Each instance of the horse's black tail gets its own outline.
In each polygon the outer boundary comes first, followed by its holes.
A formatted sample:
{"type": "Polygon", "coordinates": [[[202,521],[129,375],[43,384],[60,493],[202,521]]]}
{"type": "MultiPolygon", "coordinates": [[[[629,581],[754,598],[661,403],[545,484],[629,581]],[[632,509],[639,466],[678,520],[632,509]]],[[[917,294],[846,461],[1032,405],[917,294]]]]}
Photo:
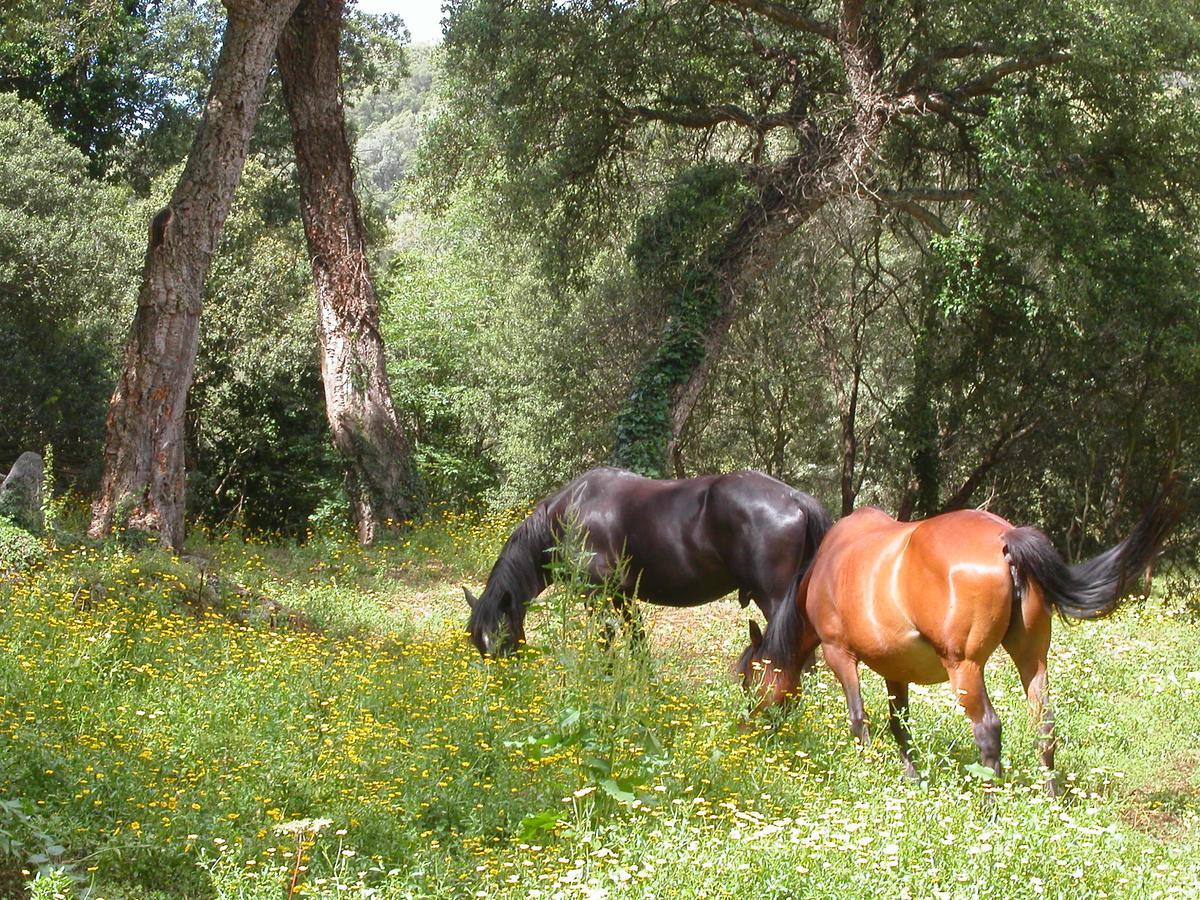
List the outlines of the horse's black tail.
{"type": "Polygon", "coordinates": [[[833,520],[823,505],[815,498],[803,492],[797,492],[806,519],[804,545],[799,565],[785,596],[785,600],[775,611],[767,627],[762,646],[763,657],[788,670],[795,664],[795,649],[807,621],[806,615],[801,611],[804,601],[804,587],[806,578],[826,533],[832,528],[833,520]]]}
{"type": "MultiPolygon", "coordinates": [[[[815,497],[798,491],[799,501],[806,517],[805,538],[805,546],[801,556],[800,566],[795,579],[796,588],[807,572],[825,535],[833,525],[833,521],[827,510],[815,497]]],[[[795,595],[795,589],[789,591],[789,598],[795,595]]]]}
{"type": "Polygon", "coordinates": [[[1040,585],[1048,603],[1064,615],[1077,619],[1092,619],[1109,615],[1131,590],[1182,516],[1184,509],[1177,483],[1172,479],[1163,486],[1130,535],[1123,541],[1093,558],[1074,565],[1067,565],[1043,532],[1033,527],[1019,527],[1003,533],[1005,555],[1013,572],[1014,584],[1020,597],[1026,579],[1032,579],[1040,585]]]}

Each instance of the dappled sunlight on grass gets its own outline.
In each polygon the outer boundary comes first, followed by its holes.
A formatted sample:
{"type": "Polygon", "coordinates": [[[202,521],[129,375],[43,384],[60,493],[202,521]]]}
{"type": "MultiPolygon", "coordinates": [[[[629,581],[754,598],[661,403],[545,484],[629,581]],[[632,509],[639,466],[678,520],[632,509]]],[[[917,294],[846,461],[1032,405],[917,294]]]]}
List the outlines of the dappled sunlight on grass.
{"type": "Polygon", "coordinates": [[[840,690],[823,669],[812,674],[789,716],[745,722],[745,702],[725,672],[745,619],[732,603],[688,612],[718,624],[696,629],[696,646],[678,643],[679,617],[650,615],[653,659],[623,645],[602,651],[570,598],[552,597],[532,613],[532,648],[515,659],[485,663],[465,641],[459,579],[481,579],[513,519],[448,517],[375,548],[316,538],[302,549],[208,535],[184,561],[155,550],[64,549],[40,570],[0,589],[0,800],[20,802],[0,823],[17,855],[2,865],[31,872],[39,858],[98,888],[97,896],[304,896],[792,896],[1193,896],[1200,859],[1190,775],[1177,777],[1170,835],[1145,832],[1128,808],[1168,801],[1140,790],[1156,771],[1195,744],[1200,716],[1200,627],[1153,602],[1107,622],[1057,631],[1051,666],[1063,743],[1059,766],[1074,792],[1065,803],[1043,797],[1030,727],[1010,663],[999,659],[988,675],[1003,722],[1011,777],[999,786],[973,780],[963,765],[977,759],[968,728],[943,686],[913,692],[913,731],[927,783],[907,785],[882,719],[884,691],[871,675],[864,682],[876,736],[863,750],[850,739],[840,690]],[[245,597],[259,591],[303,615],[303,628],[244,613],[245,597]]]}

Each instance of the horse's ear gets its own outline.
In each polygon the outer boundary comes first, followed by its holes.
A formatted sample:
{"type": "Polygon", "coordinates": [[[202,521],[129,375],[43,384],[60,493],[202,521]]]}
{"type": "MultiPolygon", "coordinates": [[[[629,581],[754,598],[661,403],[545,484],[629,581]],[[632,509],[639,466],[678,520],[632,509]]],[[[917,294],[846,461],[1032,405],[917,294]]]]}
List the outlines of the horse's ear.
{"type": "Polygon", "coordinates": [[[756,620],[750,618],[749,623],[749,634],[751,645],[756,651],[759,648],[763,640],[763,634],[756,620]]]}
{"type": "Polygon", "coordinates": [[[473,609],[478,599],[470,592],[466,586],[463,586],[463,593],[468,607],[473,609]]]}

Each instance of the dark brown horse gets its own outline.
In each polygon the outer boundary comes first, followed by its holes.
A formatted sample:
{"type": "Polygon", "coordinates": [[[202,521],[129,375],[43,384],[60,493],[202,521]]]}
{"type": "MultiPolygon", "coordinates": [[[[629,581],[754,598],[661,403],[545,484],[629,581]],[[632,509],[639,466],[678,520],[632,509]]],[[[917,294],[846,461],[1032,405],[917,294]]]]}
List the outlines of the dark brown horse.
{"type": "Polygon", "coordinates": [[[864,743],[868,737],[857,667],[862,662],[885,678],[889,696],[889,728],[899,744],[907,777],[915,777],[907,720],[909,684],[949,682],[972,725],[983,764],[1000,775],[1000,722],[988,698],[983,673],[985,662],[1002,644],[1017,666],[1032,711],[1041,723],[1041,760],[1049,775],[1054,759],[1053,714],[1048,702],[1047,663],[1052,609],[1074,619],[1092,619],[1111,613],[1153,557],[1182,512],[1171,491],[1163,491],[1127,539],[1089,561],[1067,566],[1044,534],[1030,527],[1015,528],[1000,517],[981,511],[952,511],[921,522],[899,522],[877,509],[861,509],[838,522],[826,536],[794,600],[776,615],[764,638],[752,622],[750,644],[738,665],[747,688],[760,681],[761,707],[779,701],[795,690],[803,665],[820,643],[826,663],[845,691],[852,732],[864,743]]]}
{"type": "Polygon", "coordinates": [[[699,606],[738,589],[743,606],[752,598],[769,620],[778,606],[791,598],[831,520],[818,500],[760,472],[749,471],[679,480],[652,480],[621,469],[607,467],[590,470],[538,504],[532,513],[513,531],[490,573],[485,590],[477,600],[464,588],[471,613],[466,627],[480,654],[502,655],[525,641],[524,620],[527,603],[545,589],[552,576],[547,566],[564,537],[567,523],[576,523],[591,555],[588,579],[598,585],[615,572],[623,572],[617,609],[628,616],[631,598],[671,607],[699,606]]]}

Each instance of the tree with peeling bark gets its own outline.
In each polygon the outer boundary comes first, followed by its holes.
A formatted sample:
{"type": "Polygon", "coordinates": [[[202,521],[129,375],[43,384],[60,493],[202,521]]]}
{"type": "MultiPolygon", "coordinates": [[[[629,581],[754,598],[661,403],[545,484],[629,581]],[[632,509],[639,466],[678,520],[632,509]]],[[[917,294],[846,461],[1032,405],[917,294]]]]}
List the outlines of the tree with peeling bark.
{"type": "MultiPolygon", "coordinates": [[[[565,275],[579,270],[589,251],[615,233],[635,234],[629,249],[648,295],[662,298],[662,332],[646,354],[616,425],[614,461],[651,474],[680,469],[678,446],[730,330],[759,278],[776,264],[791,235],[832,200],[851,198],[905,215],[929,234],[946,236],[963,211],[1014,199],[1009,180],[1082,182],[1096,174],[1095,143],[1115,114],[1104,98],[1120,78],[1131,84],[1158,84],[1186,56],[1195,26],[1170,4],[1148,10],[1125,0],[1085,5],[1072,0],[872,3],[861,0],[818,2],[526,2],[465,0],[452,5],[446,44],[453,107],[436,155],[454,178],[468,172],[499,174],[507,200],[556,253],[565,275]],[[988,137],[1016,112],[1030,114],[1021,137],[1030,143],[1027,171],[1004,171],[989,156],[988,137]],[[1083,112],[1055,133],[1041,115],[1054,105],[1083,112]],[[689,231],[695,237],[687,247],[657,245],[644,236],[689,231]],[[681,226],[689,197],[720,200],[696,211],[705,221],[681,226]],[[628,209],[648,197],[647,228],[630,227],[628,209]]],[[[936,480],[925,479],[917,493],[937,492],[936,480]]]]}
{"type": "Polygon", "coordinates": [[[186,397],[194,374],[203,284],[246,159],[250,137],[281,32],[298,0],[223,0],[228,16],[220,53],[204,113],[183,172],[169,202],[152,220],[135,317],[129,332],[122,365],[107,417],[103,477],[92,511],[90,534],[101,537],[115,525],[153,533],[166,547],[181,548],[185,535],[184,430],[186,397]]]}
{"type": "Polygon", "coordinates": [[[335,446],[346,463],[346,485],[360,542],[370,543],[380,525],[402,523],[413,512],[414,480],[409,437],[396,415],[387,378],[385,347],[379,330],[380,309],[367,258],[363,221],[355,193],[352,151],[346,136],[339,57],[345,0],[302,0],[278,43],[278,65],[295,148],[301,192],[301,207],[316,289],[319,335],[327,417],[335,446]]]}

